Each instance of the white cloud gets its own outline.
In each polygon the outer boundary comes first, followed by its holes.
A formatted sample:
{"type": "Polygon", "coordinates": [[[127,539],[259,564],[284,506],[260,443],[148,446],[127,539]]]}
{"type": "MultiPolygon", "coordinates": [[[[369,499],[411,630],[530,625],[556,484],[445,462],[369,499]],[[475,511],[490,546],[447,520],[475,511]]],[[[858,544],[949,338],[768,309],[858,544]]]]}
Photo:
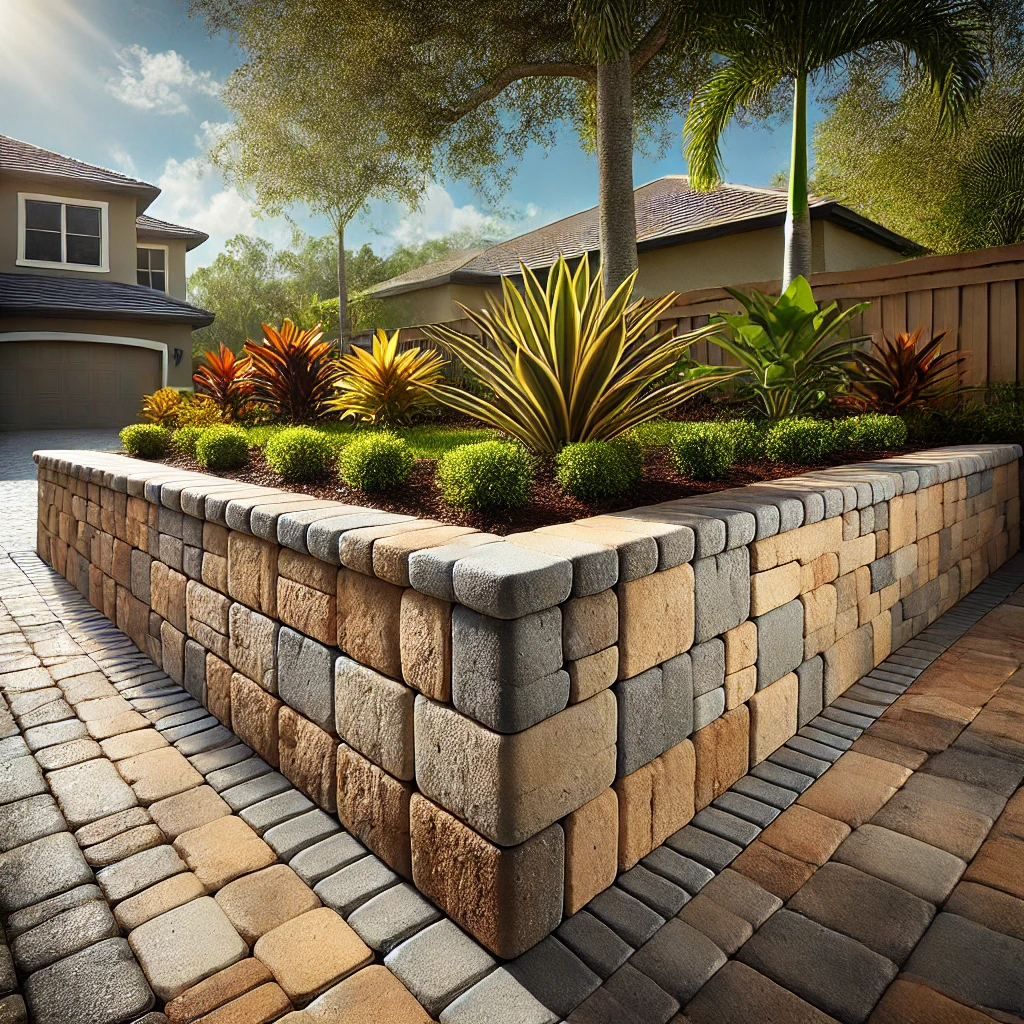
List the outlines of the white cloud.
{"type": "Polygon", "coordinates": [[[124,173],[134,177],[138,177],[138,170],[134,159],[129,151],[117,143],[113,143],[109,148],[109,152],[115,167],[124,173]]]}
{"type": "Polygon", "coordinates": [[[427,188],[419,208],[406,213],[389,233],[398,245],[407,245],[462,232],[496,240],[502,240],[529,229],[541,214],[541,209],[532,203],[527,204],[520,216],[504,217],[482,212],[472,202],[458,207],[446,188],[432,183],[427,188]]]}
{"type": "Polygon", "coordinates": [[[152,53],[144,46],[134,44],[117,52],[120,76],[107,81],[107,91],[122,102],[136,109],[164,114],[184,114],[189,112],[186,95],[219,96],[220,86],[208,71],[196,71],[184,57],[173,49],[152,53]]]}

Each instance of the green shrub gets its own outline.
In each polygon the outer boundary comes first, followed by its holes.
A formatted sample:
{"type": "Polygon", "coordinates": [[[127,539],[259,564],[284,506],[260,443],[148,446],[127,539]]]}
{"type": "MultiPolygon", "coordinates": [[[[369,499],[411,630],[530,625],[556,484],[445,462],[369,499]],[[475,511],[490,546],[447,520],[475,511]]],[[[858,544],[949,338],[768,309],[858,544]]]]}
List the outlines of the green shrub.
{"type": "Polygon", "coordinates": [[[533,461],[525,449],[514,443],[494,440],[459,446],[445,453],[437,463],[436,482],[446,502],[454,506],[479,511],[494,511],[521,506],[527,502],[533,475],[533,461]]]}
{"type": "Polygon", "coordinates": [[[327,435],[313,428],[300,426],[284,429],[271,437],[265,446],[265,457],[270,468],[280,475],[285,482],[309,482],[322,477],[330,471],[336,459],[335,445],[327,435]]]}
{"type": "Polygon", "coordinates": [[[179,452],[192,458],[196,458],[196,447],[199,438],[205,428],[198,426],[186,426],[175,429],[172,438],[172,445],[179,452]]]}
{"type": "Polygon", "coordinates": [[[906,444],[908,431],[906,424],[900,416],[874,413],[852,417],[837,424],[837,431],[850,448],[873,451],[898,449],[906,444]]]}
{"type": "Polygon", "coordinates": [[[735,461],[741,463],[755,460],[763,456],[764,444],[764,428],[760,423],[742,419],[727,420],[722,424],[730,434],[734,442],[735,448],[735,461]]]}
{"type": "Polygon", "coordinates": [[[340,477],[345,484],[352,488],[367,492],[384,492],[396,489],[405,483],[414,465],[414,457],[407,443],[392,432],[380,431],[358,436],[342,449],[338,459],[340,477]]]}
{"type": "Polygon", "coordinates": [[[609,441],[592,440],[567,444],[556,457],[556,479],[563,492],[587,502],[618,496],[640,480],[643,470],[643,452],[638,439],[627,434],[609,441]]]}
{"type": "Polygon", "coordinates": [[[837,431],[831,422],[806,418],[789,418],[781,421],[770,428],[765,436],[764,447],[765,455],[771,460],[785,463],[810,464],[822,460],[837,450],[837,431]]]}
{"type": "Polygon", "coordinates": [[[725,476],[736,460],[736,446],[735,433],[727,423],[706,422],[681,424],[671,442],[671,453],[676,468],[680,473],[701,481],[717,480],[725,476]]]}
{"type": "Polygon", "coordinates": [[[120,441],[125,451],[131,456],[147,459],[159,459],[165,455],[171,438],[171,432],[165,427],[150,423],[129,425],[120,431],[120,441]]]}
{"type": "Polygon", "coordinates": [[[202,467],[213,470],[230,470],[246,465],[249,460],[249,449],[246,434],[240,427],[221,425],[203,429],[196,442],[195,457],[202,467]]]}

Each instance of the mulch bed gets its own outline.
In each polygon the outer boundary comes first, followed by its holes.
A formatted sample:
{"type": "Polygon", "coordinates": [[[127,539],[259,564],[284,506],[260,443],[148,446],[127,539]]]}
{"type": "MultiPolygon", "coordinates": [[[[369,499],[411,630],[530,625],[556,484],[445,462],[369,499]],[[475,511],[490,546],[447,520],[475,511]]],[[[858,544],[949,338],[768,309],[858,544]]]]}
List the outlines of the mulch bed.
{"type": "Polygon", "coordinates": [[[366,494],[351,490],[335,478],[312,484],[286,484],[267,466],[262,450],[253,448],[249,467],[224,473],[204,470],[193,460],[183,456],[166,458],[167,464],[256,485],[276,487],[316,497],[465,526],[502,535],[588,517],[800,474],[826,467],[887,457],[921,449],[909,446],[899,451],[848,454],[816,465],[793,465],[763,461],[735,466],[724,480],[704,483],[680,477],[673,465],[667,448],[653,448],[646,453],[644,477],[637,486],[617,498],[587,503],[563,494],[556,483],[551,462],[540,463],[529,502],[521,508],[494,515],[457,510],[446,504],[434,482],[435,460],[419,460],[405,486],[387,494],[366,494]]]}

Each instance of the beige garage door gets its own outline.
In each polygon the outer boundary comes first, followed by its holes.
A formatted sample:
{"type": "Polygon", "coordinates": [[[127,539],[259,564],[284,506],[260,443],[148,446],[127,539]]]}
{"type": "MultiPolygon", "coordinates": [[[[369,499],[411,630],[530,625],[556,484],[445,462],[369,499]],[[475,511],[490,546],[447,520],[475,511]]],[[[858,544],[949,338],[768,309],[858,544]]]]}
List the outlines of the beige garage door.
{"type": "Polygon", "coordinates": [[[161,386],[161,354],[155,350],[114,344],[42,340],[0,342],[0,430],[62,427],[118,427],[137,421],[143,393],[151,393],[161,386]]]}

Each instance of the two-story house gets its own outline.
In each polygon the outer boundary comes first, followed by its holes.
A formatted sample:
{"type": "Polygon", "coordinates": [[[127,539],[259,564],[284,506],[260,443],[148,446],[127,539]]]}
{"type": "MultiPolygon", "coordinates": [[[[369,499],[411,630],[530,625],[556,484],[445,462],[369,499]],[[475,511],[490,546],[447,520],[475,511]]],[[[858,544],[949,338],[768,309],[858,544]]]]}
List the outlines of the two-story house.
{"type": "Polygon", "coordinates": [[[164,385],[187,387],[191,382],[192,331],[210,324],[214,315],[185,302],[185,253],[208,239],[205,233],[145,216],[161,190],[148,183],[0,135],[0,429],[121,426],[137,420],[142,396],[164,385]]]}

